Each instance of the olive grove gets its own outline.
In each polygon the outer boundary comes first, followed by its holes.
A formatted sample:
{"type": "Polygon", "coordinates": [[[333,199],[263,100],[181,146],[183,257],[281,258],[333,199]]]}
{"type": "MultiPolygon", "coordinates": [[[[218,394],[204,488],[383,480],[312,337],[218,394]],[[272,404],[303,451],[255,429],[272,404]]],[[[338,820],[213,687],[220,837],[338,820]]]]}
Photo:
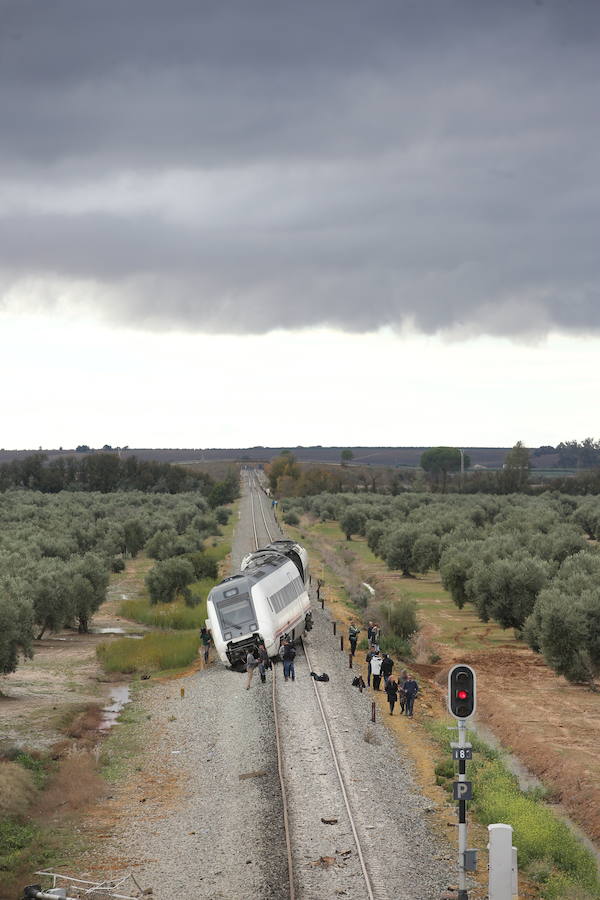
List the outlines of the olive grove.
{"type": "Polygon", "coordinates": [[[158,562],[148,591],[153,602],[187,596],[186,587],[194,578],[214,574],[215,562],[202,554],[203,538],[219,533],[218,521],[227,520],[227,510],[212,510],[208,497],[201,493],[144,493],[136,491],[106,493],[80,492],[41,493],[29,490],[8,490],[0,495],[0,674],[14,671],[20,654],[31,655],[34,642],[47,634],[69,626],[86,633],[94,613],[105,599],[110,571],[122,570],[124,557],[134,557],[143,549],[158,562]]]}
{"type": "Polygon", "coordinates": [[[459,608],[470,602],[483,622],[493,620],[504,628],[512,628],[537,652],[541,652],[552,668],[572,681],[592,681],[600,675],[600,550],[595,542],[600,540],[600,498],[587,496],[580,498],[548,491],[533,497],[519,493],[504,495],[445,495],[437,493],[406,493],[398,496],[366,494],[324,494],[285,501],[286,512],[308,513],[321,520],[336,519],[349,540],[353,534],[365,537],[371,550],[390,567],[408,576],[439,568],[442,582],[459,608]]]}

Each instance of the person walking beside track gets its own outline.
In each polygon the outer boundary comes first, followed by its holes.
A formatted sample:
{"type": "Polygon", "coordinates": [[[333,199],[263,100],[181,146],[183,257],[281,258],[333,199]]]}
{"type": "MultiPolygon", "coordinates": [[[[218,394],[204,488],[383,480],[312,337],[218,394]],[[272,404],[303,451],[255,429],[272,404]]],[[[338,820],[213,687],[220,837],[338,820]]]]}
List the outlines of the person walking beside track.
{"type": "Polygon", "coordinates": [[[255,668],[258,666],[258,661],[254,655],[253,651],[249,650],[247,654],[246,663],[247,676],[246,689],[247,691],[250,687],[255,668]]]}
{"type": "Polygon", "coordinates": [[[349,641],[351,650],[351,654],[354,656],[356,652],[357,640],[360,633],[360,629],[355,626],[354,622],[351,622],[349,626],[349,641]]]}
{"type": "Polygon", "coordinates": [[[387,696],[390,708],[390,715],[394,715],[393,714],[394,707],[398,697],[398,684],[394,679],[390,677],[387,681],[385,689],[387,696]]]}
{"type": "Polygon", "coordinates": [[[404,685],[408,679],[408,675],[407,670],[403,669],[398,680],[399,697],[400,711],[400,715],[404,714],[405,710],[406,702],[406,695],[404,689],[404,685]]]}
{"type": "Polygon", "coordinates": [[[373,678],[373,689],[377,691],[381,690],[380,689],[381,675],[381,668],[383,661],[381,656],[378,651],[371,659],[371,670],[373,678]]]}
{"type": "Polygon", "coordinates": [[[404,685],[404,690],[406,698],[406,716],[413,717],[413,711],[414,701],[419,690],[419,686],[412,674],[409,674],[408,679],[404,685]]]}
{"type": "Polygon", "coordinates": [[[384,690],[387,685],[388,681],[391,677],[392,672],[394,664],[390,656],[386,652],[383,655],[383,660],[381,668],[381,672],[384,679],[384,690]]]}

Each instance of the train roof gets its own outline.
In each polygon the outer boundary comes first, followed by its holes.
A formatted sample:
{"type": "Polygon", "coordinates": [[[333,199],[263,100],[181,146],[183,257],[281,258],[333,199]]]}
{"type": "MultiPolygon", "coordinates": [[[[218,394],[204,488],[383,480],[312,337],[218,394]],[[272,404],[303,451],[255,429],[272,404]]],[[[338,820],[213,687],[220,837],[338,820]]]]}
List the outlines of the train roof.
{"type": "Polygon", "coordinates": [[[211,589],[210,594],[214,592],[223,593],[225,589],[232,587],[239,586],[234,583],[245,583],[246,590],[252,587],[251,586],[278,569],[291,562],[288,557],[280,553],[273,551],[257,551],[249,560],[246,567],[243,572],[225,578],[211,589]],[[224,589],[223,591],[219,591],[220,587],[224,589]]]}

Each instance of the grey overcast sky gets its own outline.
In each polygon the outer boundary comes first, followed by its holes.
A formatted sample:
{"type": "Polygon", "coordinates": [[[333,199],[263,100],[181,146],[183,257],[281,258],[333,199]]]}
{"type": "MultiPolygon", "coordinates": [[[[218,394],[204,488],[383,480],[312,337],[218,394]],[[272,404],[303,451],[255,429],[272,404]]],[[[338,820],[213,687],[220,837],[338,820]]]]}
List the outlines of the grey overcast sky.
{"type": "Polygon", "coordinates": [[[22,396],[3,399],[0,444],[10,447],[86,443],[187,446],[313,443],[550,443],[594,433],[599,382],[600,282],[600,4],[594,0],[304,0],[0,0],[0,322],[3,352],[0,373],[22,396]],[[249,401],[249,392],[272,398],[271,413],[249,401]]]}

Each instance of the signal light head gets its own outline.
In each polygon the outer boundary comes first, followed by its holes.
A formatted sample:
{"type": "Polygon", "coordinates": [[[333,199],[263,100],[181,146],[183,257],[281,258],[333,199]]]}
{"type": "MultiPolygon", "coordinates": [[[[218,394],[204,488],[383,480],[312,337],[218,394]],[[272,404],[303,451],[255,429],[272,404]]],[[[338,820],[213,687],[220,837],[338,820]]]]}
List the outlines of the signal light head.
{"type": "Polygon", "coordinates": [[[476,678],[474,670],[469,666],[462,664],[453,667],[450,671],[448,677],[448,707],[451,714],[458,719],[467,719],[474,713],[476,704],[476,678]]]}

